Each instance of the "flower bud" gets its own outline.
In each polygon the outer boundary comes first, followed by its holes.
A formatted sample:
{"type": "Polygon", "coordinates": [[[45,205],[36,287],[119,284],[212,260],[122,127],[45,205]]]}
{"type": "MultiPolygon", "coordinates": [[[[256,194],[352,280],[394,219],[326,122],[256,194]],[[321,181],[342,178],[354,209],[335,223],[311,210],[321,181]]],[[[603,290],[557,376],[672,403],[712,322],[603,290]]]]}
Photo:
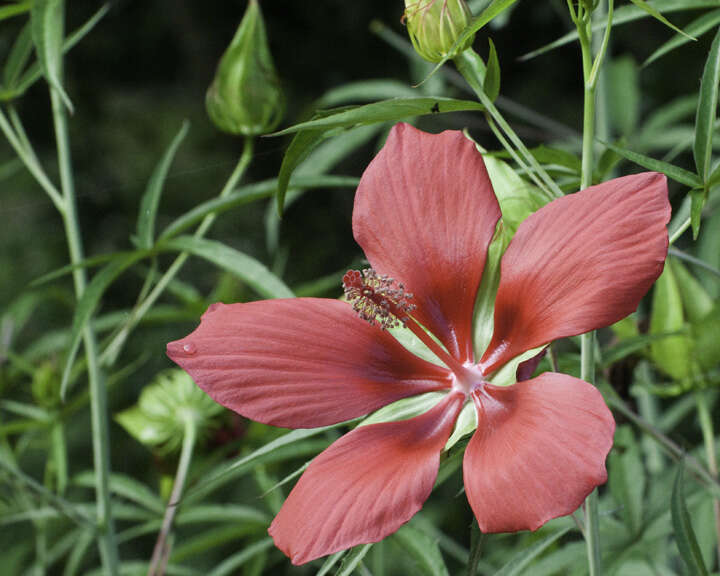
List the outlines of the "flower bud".
{"type": "MultiPolygon", "coordinates": [[[[448,55],[462,32],[470,23],[472,19],[472,13],[464,0],[405,0],[406,9],[404,17],[410,38],[417,53],[426,60],[433,62],[439,62],[448,55]]],[[[473,34],[457,52],[462,52],[470,46],[475,38],[473,34]]]]}
{"type": "Polygon", "coordinates": [[[213,83],[207,91],[206,100],[207,111],[212,121],[220,130],[233,134],[252,136],[271,131],[280,121],[284,107],[283,98],[279,82],[269,49],[263,18],[257,0],[250,0],[244,16],[230,45],[220,60],[213,83]]]}
{"type": "Polygon", "coordinates": [[[201,436],[214,427],[216,417],[222,410],[222,406],[216,403],[196,385],[187,373],[179,369],[170,369],[157,375],[151,383],[143,388],[137,404],[115,415],[117,422],[132,436],[145,445],[161,454],[171,453],[179,449],[186,427],[190,421],[195,428],[197,435],[201,436]]]}

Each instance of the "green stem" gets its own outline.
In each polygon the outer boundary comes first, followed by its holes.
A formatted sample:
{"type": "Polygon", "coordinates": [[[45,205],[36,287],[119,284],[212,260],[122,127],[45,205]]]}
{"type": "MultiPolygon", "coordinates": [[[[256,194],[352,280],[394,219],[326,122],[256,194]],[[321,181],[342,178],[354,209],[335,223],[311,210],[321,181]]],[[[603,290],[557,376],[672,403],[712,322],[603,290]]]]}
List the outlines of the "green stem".
{"type": "MultiPolygon", "coordinates": [[[[98,542],[104,573],[113,576],[118,574],[118,554],[111,508],[109,485],[110,463],[109,432],[106,390],[98,360],[98,349],[92,325],[88,323],[83,331],[83,338],[87,361],[90,397],[93,452],[95,475],[96,503],[96,516],[98,527],[98,542]]],[[[79,264],[84,258],[78,221],[68,132],[64,105],[56,90],[52,87],[50,91],[59,168],[65,209],[62,213],[70,255],[71,264],[79,264]]],[[[86,287],[85,268],[77,267],[73,272],[73,276],[77,301],[81,299],[86,287]]]]}
{"type": "Polygon", "coordinates": [[[171,495],[167,505],[161,528],[154,549],[147,576],[162,576],[165,572],[165,568],[170,555],[168,540],[176,513],[179,506],[190,465],[197,435],[197,429],[195,417],[189,413],[185,419],[185,428],[181,453],[171,495]]]}
{"type": "MultiPolygon", "coordinates": [[[[581,48],[584,86],[583,113],[583,129],[581,175],[581,190],[592,186],[594,166],[596,81],[597,74],[593,75],[592,36],[592,14],[582,10],[582,4],[578,4],[578,13],[571,14],[578,30],[581,48]]],[[[589,572],[590,576],[598,576],[602,573],[599,534],[598,503],[597,488],[587,498],[585,504],[585,535],[589,572]]],[[[595,337],[594,332],[581,335],[581,379],[592,384],[595,382],[595,337]]]]}
{"type": "Polygon", "coordinates": [[[9,143],[25,166],[38,183],[48,195],[60,214],[65,213],[65,203],[61,194],[47,176],[43,169],[34,156],[31,151],[26,150],[20,138],[13,129],[4,113],[0,109],[0,128],[9,143]]]}
{"type": "Polygon", "coordinates": [[[522,141],[485,93],[483,88],[484,66],[480,57],[471,49],[467,49],[454,59],[455,64],[458,70],[473,90],[489,116],[496,122],[498,127],[504,132],[509,140],[523,157],[525,161],[532,169],[527,173],[535,181],[539,188],[545,192],[549,200],[563,196],[562,191],[532,155],[522,141]]]}
{"type": "MultiPolygon", "coordinates": [[[[718,478],[718,468],[716,452],[715,437],[711,414],[708,405],[706,391],[702,390],[695,390],[695,396],[699,420],[705,446],[709,472],[716,481],[718,478]]],[[[715,494],[713,505],[715,519],[715,523],[717,546],[717,560],[719,568],[720,566],[720,500],[715,494]]]]}
{"type": "MultiPolygon", "coordinates": [[[[101,360],[105,363],[112,364],[119,354],[130,333],[137,325],[152,307],[181,269],[188,258],[189,253],[183,252],[177,257],[152,290],[143,301],[139,302],[130,315],[128,320],[108,345],[102,355],[101,360]]],[[[242,154],[235,168],[220,193],[218,197],[223,198],[231,194],[244,175],[252,159],[253,153],[253,141],[252,137],[246,137],[242,154]]],[[[202,220],[194,235],[197,239],[203,237],[211,227],[216,218],[216,214],[210,213],[202,220]]]]}

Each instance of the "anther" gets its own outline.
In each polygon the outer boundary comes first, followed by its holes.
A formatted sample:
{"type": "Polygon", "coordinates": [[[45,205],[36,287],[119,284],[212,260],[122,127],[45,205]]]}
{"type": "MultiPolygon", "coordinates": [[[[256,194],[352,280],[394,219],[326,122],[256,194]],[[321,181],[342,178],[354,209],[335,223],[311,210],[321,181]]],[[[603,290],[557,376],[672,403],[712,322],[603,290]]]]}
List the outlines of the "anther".
{"type": "Polygon", "coordinates": [[[416,307],[408,301],[414,296],[404,290],[404,286],[388,276],[377,274],[372,268],[361,270],[363,271],[351,270],[343,276],[343,289],[346,297],[360,317],[373,325],[378,326],[382,329],[390,329],[401,325],[405,327],[408,316],[416,307]]]}

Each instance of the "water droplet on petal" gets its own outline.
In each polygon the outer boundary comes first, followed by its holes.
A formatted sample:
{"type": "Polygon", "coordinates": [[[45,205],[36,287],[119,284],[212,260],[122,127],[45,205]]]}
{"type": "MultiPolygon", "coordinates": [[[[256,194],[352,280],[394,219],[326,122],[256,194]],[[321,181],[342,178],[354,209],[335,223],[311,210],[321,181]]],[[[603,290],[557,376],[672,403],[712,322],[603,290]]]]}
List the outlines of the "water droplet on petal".
{"type": "Polygon", "coordinates": [[[196,346],[192,343],[187,343],[183,345],[183,351],[187,354],[191,355],[195,354],[197,350],[196,346]]]}

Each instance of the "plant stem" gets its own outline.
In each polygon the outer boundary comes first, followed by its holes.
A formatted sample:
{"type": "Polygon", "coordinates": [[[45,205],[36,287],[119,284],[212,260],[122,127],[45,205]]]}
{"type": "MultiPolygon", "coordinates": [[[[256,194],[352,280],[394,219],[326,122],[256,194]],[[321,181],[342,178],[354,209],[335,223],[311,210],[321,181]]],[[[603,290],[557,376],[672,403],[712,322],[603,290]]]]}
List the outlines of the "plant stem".
{"type": "MultiPolygon", "coordinates": [[[[90,395],[93,454],[95,474],[96,504],[96,516],[98,527],[98,542],[104,573],[113,576],[118,574],[118,555],[112,514],[109,488],[110,458],[108,416],[106,391],[98,360],[98,350],[94,332],[91,324],[87,323],[83,331],[83,337],[87,362],[90,395]]],[[[78,264],[84,259],[83,250],[78,221],[68,133],[64,105],[57,91],[51,87],[50,94],[55,132],[59,169],[65,209],[62,213],[70,255],[71,263],[78,264]]],[[[80,300],[85,290],[86,282],[85,268],[78,267],[73,270],[76,299],[80,300]]]]}
{"type": "MultiPolygon", "coordinates": [[[[582,2],[578,4],[576,13],[569,1],[571,16],[577,27],[581,49],[584,86],[582,155],[580,188],[585,189],[592,185],[594,166],[596,79],[598,75],[593,73],[592,26],[592,13],[586,10],[582,2]]],[[[585,500],[585,535],[589,572],[590,576],[598,576],[602,573],[599,534],[598,503],[597,488],[585,500]]],[[[595,384],[595,333],[591,332],[581,336],[581,378],[591,384],[595,384]]]]}
{"type": "MultiPolygon", "coordinates": [[[[695,390],[695,396],[699,420],[705,446],[709,472],[714,479],[718,480],[718,470],[714,432],[712,420],[707,400],[707,396],[705,390],[695,390]]],[[[720,498],[714,494],[713,510],[714,510],[717,547],[716,553],[717,557],[718,567],[720,567],[720,498]]]]}
{"type": "Polygon", "coordinates": [[[161,528],[154,549],[147,576],[163,576],[170,554],[170,548],[167,542],[180,501],[189,469],[196,440],[197,432],[196,422],[193,415],[189,414],[185,420],[185,429],[180,457],[171,495],[167,505],[161,528]]]}
{"type": "Polygon", "coordinates": [[[477,98],[485,108],[487,114],[492,118],[532,169],[528,171],[528,175],[533,179],[540,189],[544,191],[549,200],[564,196],[560,189],[529,151],[484,91],[483,85],[484,75],[484,65],[480,57],[470,48],[458,55],[454,60],[456,67],[476,94],[477,98]]]}
{"type": "Polygon", "coordinates": [[[25,166],[38,183],[49,196],[59,213],[63,214],[65,210],[65,203],[63,197],[54,185],[49,179],[32,152],[26,149],[22,142],[20,137],[14,131],[4,113],[0,109],[0,129],[4,134],[7,140],[25,166]]]}
{"type": "MultiPolygon", "coordinates": [[[[143,301],[139,302],[131,313],[129,318],[105,349],[100,359],[105,363],[112,364],[119,354],[130,333],[137,325],[152,307],[178,273],[188,258],[188,253],[184,252],[179,254],[165,273],[143,301]]],[[[253,137],[246,137],[242,154],[235,168],[220,193],[218,197],[223,198],[231,194],[244,175],[246,170],[252,159],[253,153],[253,137]]],[[[194,235],[197,239],[203,237],[211,227],[216,218],[216,214],[210,213],[202,220],[194,235]]]]}

